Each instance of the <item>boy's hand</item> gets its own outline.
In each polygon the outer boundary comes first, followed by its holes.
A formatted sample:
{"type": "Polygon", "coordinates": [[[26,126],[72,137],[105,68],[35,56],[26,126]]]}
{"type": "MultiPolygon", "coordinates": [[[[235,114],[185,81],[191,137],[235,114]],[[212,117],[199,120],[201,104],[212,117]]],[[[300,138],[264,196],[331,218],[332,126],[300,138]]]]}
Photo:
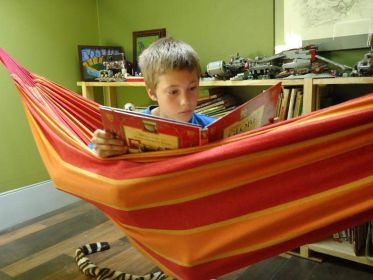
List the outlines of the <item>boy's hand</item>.
{"type": "Polygon", "coordinates": [[[123,141],[115,137],[112,133],[102,130],[99,129],[94,132],[91,142],[94,146],[94,150],[97,154],[98,156],[103,157],[108,157],[118,155],[120,155],[128,152],[128,147],[124,145],[123,141]]]}

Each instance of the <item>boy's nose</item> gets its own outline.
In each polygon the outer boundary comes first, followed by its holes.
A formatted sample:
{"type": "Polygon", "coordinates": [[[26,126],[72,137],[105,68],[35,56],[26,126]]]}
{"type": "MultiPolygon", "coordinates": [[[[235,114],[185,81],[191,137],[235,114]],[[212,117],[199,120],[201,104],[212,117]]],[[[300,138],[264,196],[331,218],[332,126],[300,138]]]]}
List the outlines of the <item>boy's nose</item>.
{"type": "Polygon", "coordinates": [[[191,99],[189,95],[186,93],[182,93],[180,96],[180,105],[189,105],[191,103],[191,99]]]}

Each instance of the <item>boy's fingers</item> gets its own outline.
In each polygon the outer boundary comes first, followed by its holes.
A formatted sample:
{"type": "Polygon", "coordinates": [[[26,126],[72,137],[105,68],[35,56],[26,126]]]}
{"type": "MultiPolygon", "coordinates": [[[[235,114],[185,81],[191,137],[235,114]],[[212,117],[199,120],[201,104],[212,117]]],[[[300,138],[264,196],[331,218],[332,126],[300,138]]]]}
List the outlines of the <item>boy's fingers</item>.
{"type": "Polygon", "coordinates": [[[93,136],[92,141],[93,144],[98,145],[96,144],[103,145],[112,145],[123,146],[124,144],[124,142],[122,140],[118,139],[112,139],[93,136]]]}
{"type": "Polygon", "coordinates": [[[98,156],[103,157],[108,157],[118,155],[120,155],[128,152],[128,148],[125,144],[123,140],[116,138],[114,134],[113,133],[102,130],[96,130],[93,135],[91,142],[94,150],[98,156]]]}
{"type": "Polygon", "coordinates": [[[98,129],[94,132],[94,136],[92,137],[101,138],[110,139],[114,139],[115,137],[115,135],[113,133],[99,129],[98,129]]]}
{"type": "Polygon", "coordinates": [[[92,143],[96,145],[98,144],[101,145],[101,144],[108,145],[124,145],[124,142],[121,140],[115,137],[115,136],[113,133],[98,129],[98,130],[95,131],[91,140],[92,143]]]}
{"type": "Polygon", "coordinates": [[[100,149],[95,149],[96,154],[101,157],[107,157],[119,155],[123,154],[128,152],[128,147],[124,146],[119,150],[111,149],[101,149],[101,146],[100,149]]]}
{"type": "Polygon", "coordinates": [[[127,149],[127,147],[123,145],[95,145],[94,148],[97,151],[103,150],[108,151],[126,151],[127,149]]]}

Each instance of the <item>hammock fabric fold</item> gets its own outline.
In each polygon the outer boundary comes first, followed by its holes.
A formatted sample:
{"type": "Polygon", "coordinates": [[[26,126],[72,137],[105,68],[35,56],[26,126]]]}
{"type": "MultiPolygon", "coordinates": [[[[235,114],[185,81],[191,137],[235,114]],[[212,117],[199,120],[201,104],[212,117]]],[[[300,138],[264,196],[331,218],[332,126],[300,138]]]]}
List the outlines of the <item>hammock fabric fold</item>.
{"type": "Polygon", "coordinates": [[[57,188],[92,203],[109,216],[125,233],[134,246],[147,256],[169,275],[179,279],[203,280],[212,278],[310,242],[320,239],[345,228],[367,221],[373,217],[373,94],[368,95],[300,117],[268,126],[200,147],[168,151],[124,155],[119,157],[104,159],[97,157],[87,146],[94,130],[101,127],[98,104],[28,71],[18,64],[4,51],[0,49],[0,59],[10,73],[20,94],[30,126],[42,158],[51,177],[57,188]]]}

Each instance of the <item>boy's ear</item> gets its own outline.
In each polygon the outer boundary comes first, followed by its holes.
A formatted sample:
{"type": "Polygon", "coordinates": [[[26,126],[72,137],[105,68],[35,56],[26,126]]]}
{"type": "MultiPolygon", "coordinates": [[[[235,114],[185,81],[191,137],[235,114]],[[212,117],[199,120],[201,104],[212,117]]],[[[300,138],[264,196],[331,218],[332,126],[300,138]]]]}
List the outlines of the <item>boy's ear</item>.
{"type": "Polygon", "coordinates": [[[157,98],[154,90],[148,87],[146,87],[146,90],[148,95],[151,100],[156,101],[157,101],[157,98]]]}

